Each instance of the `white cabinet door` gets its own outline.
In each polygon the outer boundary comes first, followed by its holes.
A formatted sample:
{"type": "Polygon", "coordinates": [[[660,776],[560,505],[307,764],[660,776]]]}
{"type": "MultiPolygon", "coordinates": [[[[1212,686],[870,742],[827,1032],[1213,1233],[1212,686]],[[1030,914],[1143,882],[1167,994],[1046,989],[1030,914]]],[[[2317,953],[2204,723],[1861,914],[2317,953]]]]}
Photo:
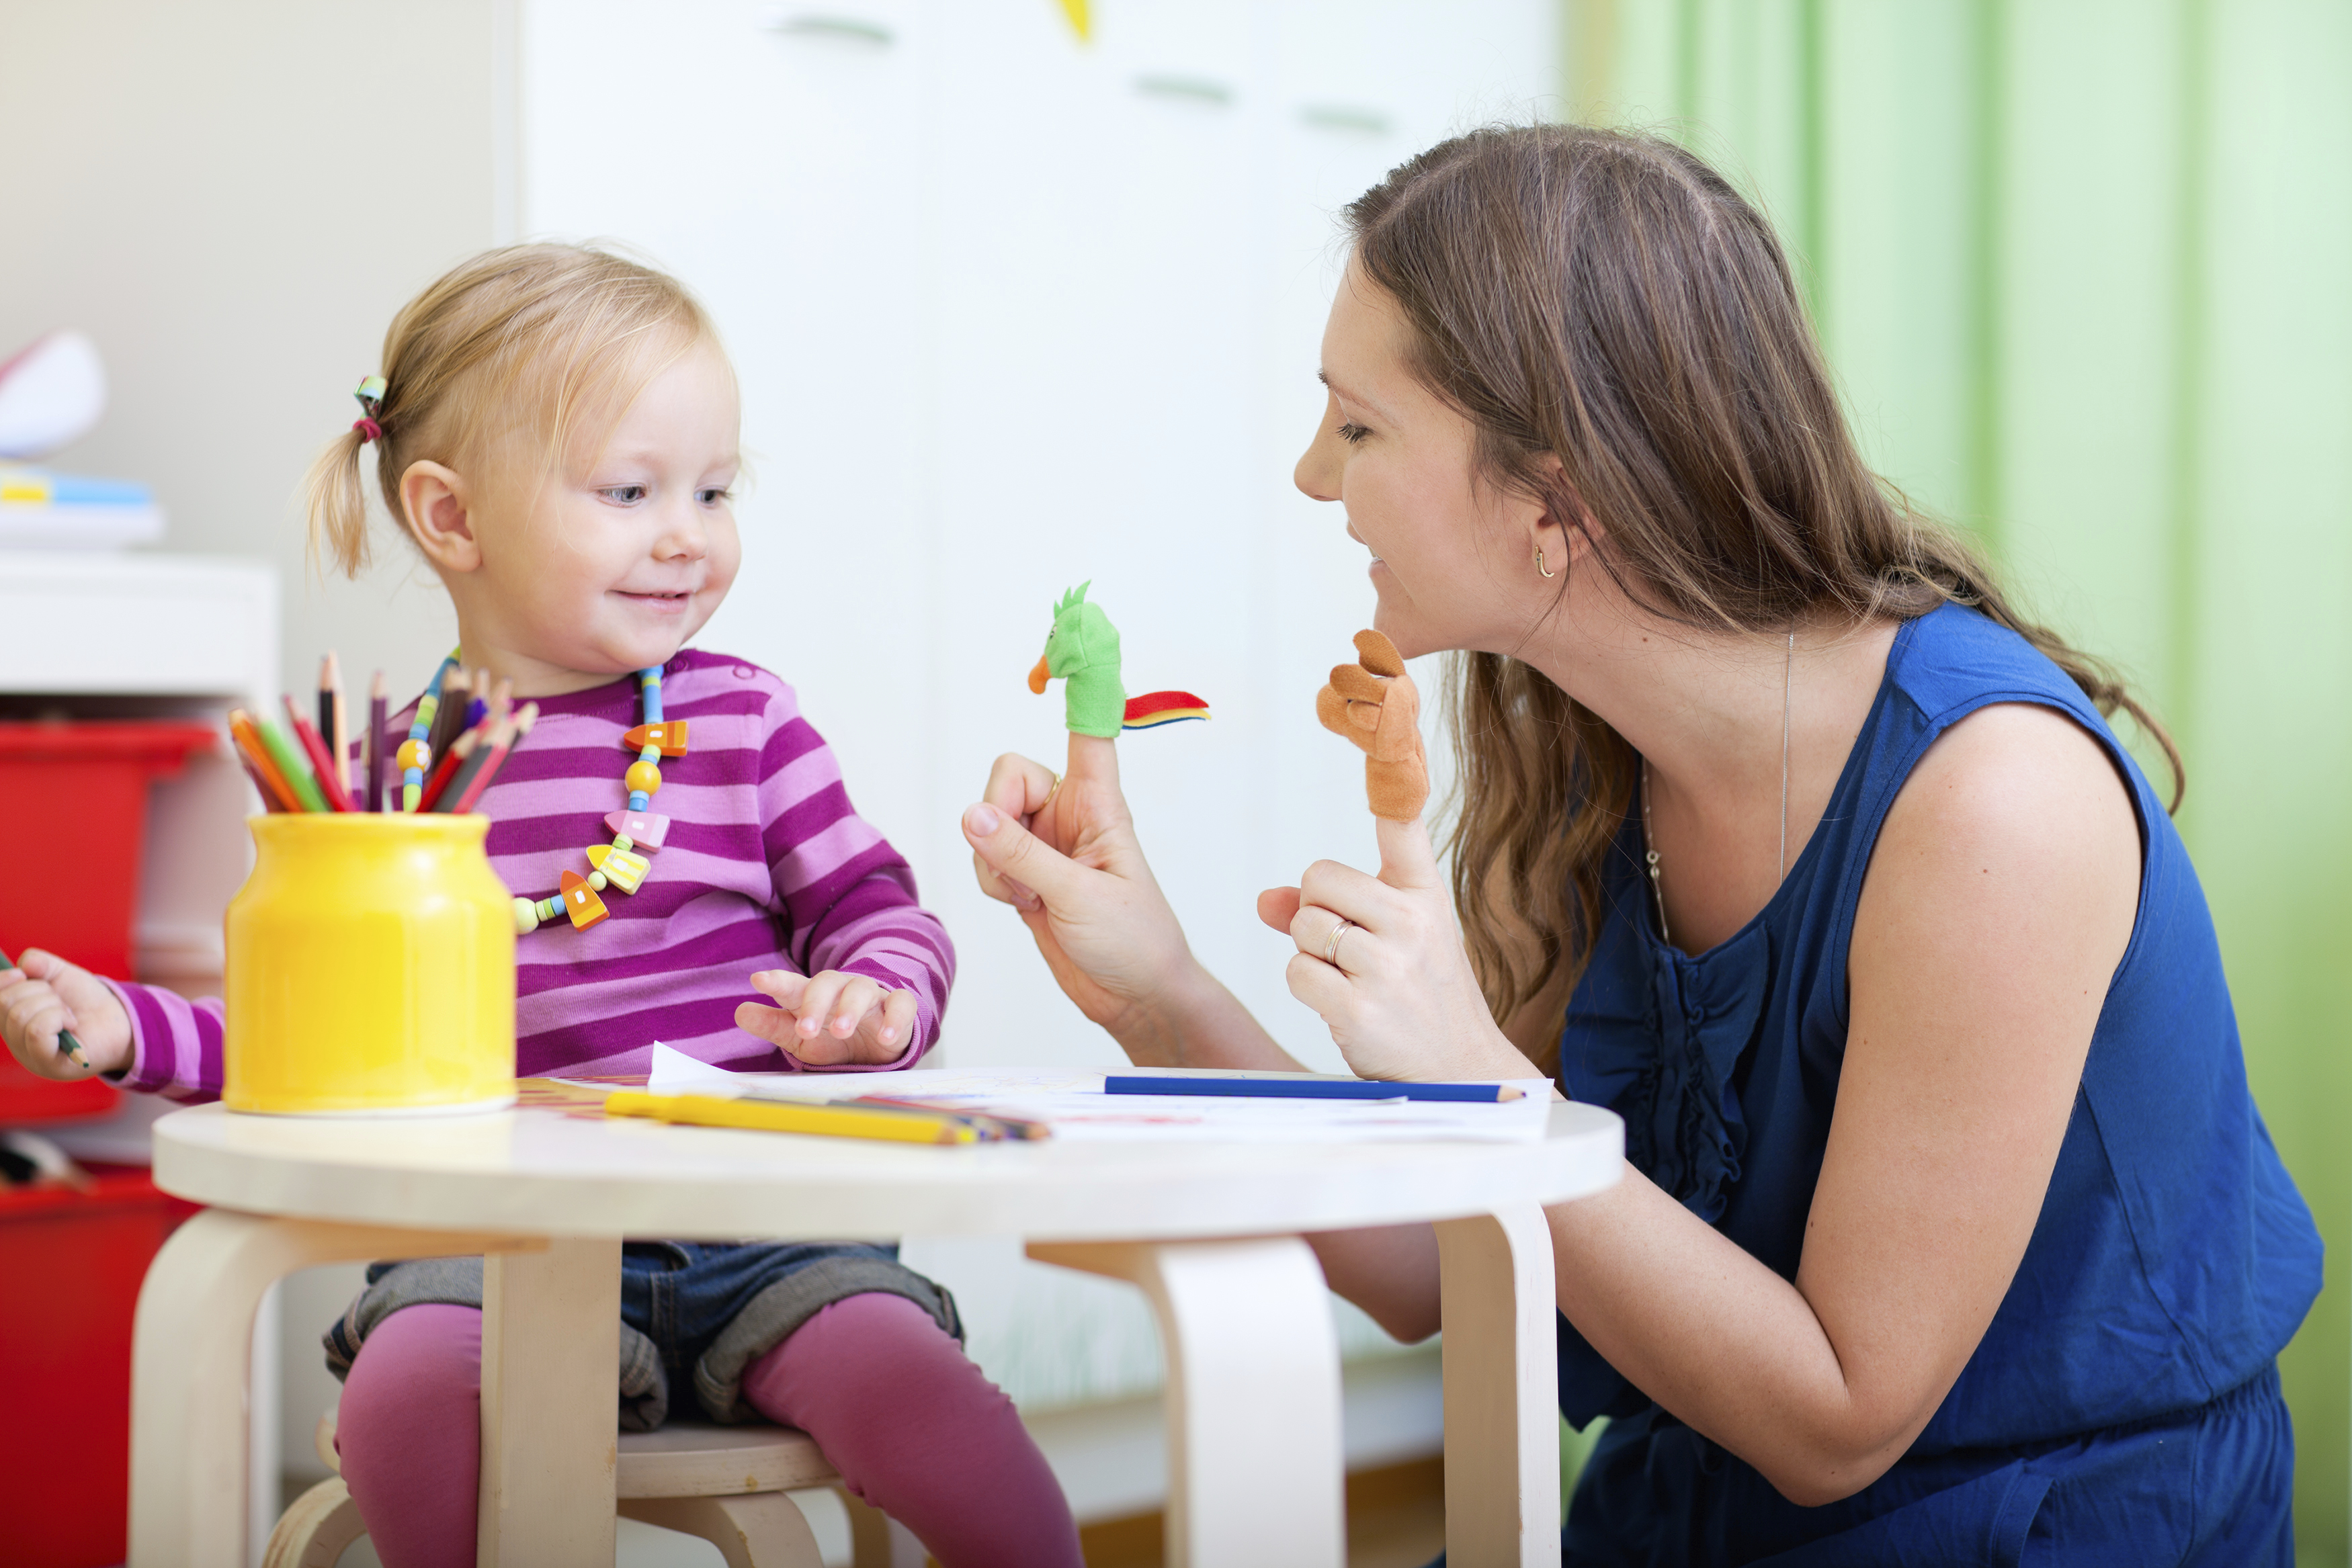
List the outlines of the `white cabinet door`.
{"type": "Polygon", "coordinates": [[[765,664],[796,685],[810,718],[840,752],[857,808],[898,841],[918,833],[927,810],[930,692],[928,341],[924,275],[922,27],[913,7],[876,0],[804,6],[689,0],[652,6],[615,0],[531,0],[522,14],[522,233],[533,237],[615,240],[683,278],[711,309],[741,380],[748,479],[738,488],[744,568],[730,600],[698,643],[765,664]]]}
{"type": "Polygon", "coordinates": [[[1019,922],[974,890],[956,819],[1003,749],[1060,764],[1062,698],[1024,689],[1061,590],[1086,580],[1122,629],[1129,690],[1182,687],[1209,698],[1215,718],[1123,739],[1124,773],[1148,850],[1199,951],[1285,1041],[1318,1066],[1338,1065],[1321,1026],[1283,990],[1284,939],[1256,925],[1252,897],[1323,854],[1372,863],[1359,755],[1313,725],[1312,694],[1371,612],[1363,551],[1288,479],[1320,409],[1317,342],[1342,252],[1335,211],[1399,161],[1461,125],[1542,110],[1558,58],[1548,0],[1096,0],[1093,40],[1078,41],[1055,0],[681,0],[656,8],[611,0],[527,0],[521,27],[524,232],[622,240],[680,273],[713,308],[742,377],[754,482],[743,502],[745,574],[702,642],[776,668],[840,751],[854,799],[912,860],[963,956],[949,1035],[961,1061],[1114,1061],[1116,1051],[1059,997],[1019,922]]]}

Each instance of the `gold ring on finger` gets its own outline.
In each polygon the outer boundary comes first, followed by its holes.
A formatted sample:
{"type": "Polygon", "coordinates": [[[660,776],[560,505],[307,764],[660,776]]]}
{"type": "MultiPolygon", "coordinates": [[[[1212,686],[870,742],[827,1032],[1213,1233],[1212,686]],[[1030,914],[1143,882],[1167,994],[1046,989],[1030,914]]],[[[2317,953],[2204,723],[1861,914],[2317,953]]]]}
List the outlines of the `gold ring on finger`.
{"type": "Polygon", "coordinates": [[[1344,917],[1339,917],[1327,940],[1323,956],[1324,961],[1337,967],[1337,951],[1341,936],[1354,924],[1344,917]]]}

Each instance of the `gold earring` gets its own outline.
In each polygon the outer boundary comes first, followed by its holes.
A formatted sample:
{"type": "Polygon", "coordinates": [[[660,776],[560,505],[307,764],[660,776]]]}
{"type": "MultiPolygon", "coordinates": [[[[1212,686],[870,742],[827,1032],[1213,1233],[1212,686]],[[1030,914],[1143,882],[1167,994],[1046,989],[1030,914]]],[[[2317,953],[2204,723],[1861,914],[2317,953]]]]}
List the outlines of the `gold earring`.
{"type": "Polygon", "coordinates": [[[1555,578],[1558,573],[1546,569],[1544,551],[1539,545],[1536,551],[1536,563],[1541,575],[1548,579],[1555,578]]]}

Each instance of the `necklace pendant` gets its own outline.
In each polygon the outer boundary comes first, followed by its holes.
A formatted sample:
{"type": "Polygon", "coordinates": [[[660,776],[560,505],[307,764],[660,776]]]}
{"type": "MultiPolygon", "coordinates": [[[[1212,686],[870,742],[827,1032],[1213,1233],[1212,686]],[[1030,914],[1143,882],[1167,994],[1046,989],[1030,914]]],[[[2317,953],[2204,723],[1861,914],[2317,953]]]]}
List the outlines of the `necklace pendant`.
{"type": "Polygon", "coordinates": [[[671,820],[668,816],[638,811],[617,810],[605,815],[605,823],[612,832],[633,840],[633,849],[651,853],[659,852],[671,820]]]}
{"type": "Polygon", "coordinates": [[[589,845],[584,852],[592,866],[605,878],[608,886],[625,894],[636,892],[651,867],[646,858],[614,845],[589,845]]]}

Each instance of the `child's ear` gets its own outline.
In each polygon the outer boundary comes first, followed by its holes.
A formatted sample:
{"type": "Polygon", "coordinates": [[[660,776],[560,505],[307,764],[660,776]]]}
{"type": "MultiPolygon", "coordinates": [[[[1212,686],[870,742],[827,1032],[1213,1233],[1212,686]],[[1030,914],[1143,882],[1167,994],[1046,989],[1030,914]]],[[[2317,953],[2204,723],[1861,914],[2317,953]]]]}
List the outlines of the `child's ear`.
{"type": "Polygon", "coordinates": [[[465,478],[445,465],[426,460],[410,464],[399,484],[399,499],[403,523],[430,562],[445,572],[468,573],[479,568],[483,555],[470,524],[468,492],[465,478]]]}

